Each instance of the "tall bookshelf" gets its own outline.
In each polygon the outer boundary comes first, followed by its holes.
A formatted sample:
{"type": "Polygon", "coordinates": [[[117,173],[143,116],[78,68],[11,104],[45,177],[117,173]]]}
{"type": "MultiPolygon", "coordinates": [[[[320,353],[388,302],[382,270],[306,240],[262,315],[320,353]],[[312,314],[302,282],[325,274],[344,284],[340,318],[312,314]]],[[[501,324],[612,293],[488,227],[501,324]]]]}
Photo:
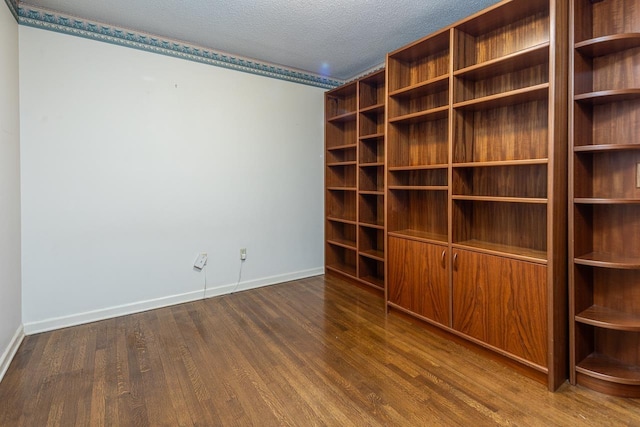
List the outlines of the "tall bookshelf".
{"type": "Polygon", "coordinates": [[[571,87],[572,99],[570,105],[571,172],[570,249],[570,291],[571,381],[608,394],[640,398],[640,140],[640,0],[571,0],[571,87]]]}
{"type": "Polygon", "coordinates": [[[566,0],[512,0],[503,2],[387,55],[388,89],[387,108],[388,306],[407,313],[504,356],[555,390],[567,378],[567,297],[566,254],[567,78],[566,58],[568,11],[566,0]]]}
{"type": "Polygon", "coordinates": [[[326,221],[325,264],[328,272],[340,275],[380,290],[385,289],[385,183],[384,179],[385,157],[385,72],[382,70],[328,92],[325,97],[326,221]]]}

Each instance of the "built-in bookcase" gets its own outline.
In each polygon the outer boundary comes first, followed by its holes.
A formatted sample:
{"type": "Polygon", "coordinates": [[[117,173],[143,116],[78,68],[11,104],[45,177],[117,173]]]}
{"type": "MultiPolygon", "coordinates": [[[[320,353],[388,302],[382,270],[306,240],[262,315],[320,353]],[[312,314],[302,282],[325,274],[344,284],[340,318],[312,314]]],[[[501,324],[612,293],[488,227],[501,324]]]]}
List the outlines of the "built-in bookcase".
{"type": "Polygon", "coordinates": [[[503,2],[387,55],[387,156],[388,304],[527,366],[533,375],[555,389],[566,379],[567,277],[566,273],[567,159],[567,50],[568,4],[562,0],[515,0],[503,2]]]}
{"type": "Polygon", "coordinates": [[[640,47],[640,0],[572,0],[571,43],[572,101],[570,105],[572,153],[571,160],[571,184],[570,247],[571,381],[609,394],[640,398],[640,47]]]}
{"type": "Polygon", "coordinates": [[[326,195],[326,267],[329,272],[336,273],[381,290],[385,288],[385,179],[385,72],[383,70],[328,92],[325,97],[326,195]]]}

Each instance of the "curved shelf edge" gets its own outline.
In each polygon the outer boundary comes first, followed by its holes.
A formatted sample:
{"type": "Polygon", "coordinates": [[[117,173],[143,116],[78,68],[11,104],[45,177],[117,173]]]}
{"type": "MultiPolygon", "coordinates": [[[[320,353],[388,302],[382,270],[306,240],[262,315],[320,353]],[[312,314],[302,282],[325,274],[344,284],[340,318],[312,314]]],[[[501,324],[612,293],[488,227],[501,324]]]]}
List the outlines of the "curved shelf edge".
{"type": "Polygon", "coordinates": [[[640,144],[597,144],[595,145],[588,145],[574,146],[573,150],[577,153],[590,153],[595,152],[618,151],[623,151],[640,150],[640,144]]]}
{"type": "Polygon", "coordinates": [[[640,387],[640,367],[636,366],[627,365],[601,354],[593,353],[576,365],[576,371],[588,376],[607,382],[627,385],[631,385],[640,387]]]}
{"type": "Polygon", "coordinates": [[[615,269],[640,269],[640,258],[634,257],[626,257],[596,252],[593,252],[574,258],[574,264],[596,267],[615,269]]]}
{"type": "Polygon", "coordinates": [[[598,91],[579,94],[574,96],[574,101],[588,103],[593,105],[597,105],[622,101],[633,100],[640,99],[640,88],[629,88],[625,89],[618,89],[598,91]]]}
{"type": "Polygon", "coordinates": [[[605,307],[595,305],[588,308],[574,317],[577,322],[605,329],[632,332],[640,332],[640,317],[625,313],[605,307]]]}
{"type": "Polygon", "coordinates": [[[616,34],[598,37],[582,41],[575,44],[575,49],[582,54],[592,57],[595,57],[607,55],[633,48],[640,47],[640,33],[622,33],[620,34],[616,34]]]}

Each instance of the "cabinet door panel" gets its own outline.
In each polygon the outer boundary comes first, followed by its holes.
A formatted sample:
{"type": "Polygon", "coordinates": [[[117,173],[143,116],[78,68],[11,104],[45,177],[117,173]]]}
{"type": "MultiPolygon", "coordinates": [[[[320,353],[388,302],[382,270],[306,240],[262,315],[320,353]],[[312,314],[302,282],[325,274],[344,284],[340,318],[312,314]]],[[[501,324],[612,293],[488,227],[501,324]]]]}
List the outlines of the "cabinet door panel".
{"type": "Polygon", "coordinates": [[[449,325],[449,301],[448,274],[443,254],[446,258],[447,247],[414,241],[400,238],[389,237],[389,300],[394,303],[407,309],[444,325],[449,325]]]}
{"type": "Polygon", "coordinates": [[[466,251],[456,250],[457,258],[454,270],[453,293],[453,327],[464,333],[510,353],[543,366],[547,366],[547,305],[546,266],[512,259],[466,251]]]}

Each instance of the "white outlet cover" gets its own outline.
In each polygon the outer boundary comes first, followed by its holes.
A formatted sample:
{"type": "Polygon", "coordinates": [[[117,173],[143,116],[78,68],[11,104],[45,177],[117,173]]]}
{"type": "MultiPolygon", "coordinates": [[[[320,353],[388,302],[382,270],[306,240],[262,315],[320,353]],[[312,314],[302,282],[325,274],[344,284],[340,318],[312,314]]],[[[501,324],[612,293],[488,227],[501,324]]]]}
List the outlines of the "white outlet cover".
{"type": "Polygon", "coordinates": [[[201,270],[206,265],[207,259],[207,254],[203,253],[198,255],[194,263],[194,268],[201,270]]]}

